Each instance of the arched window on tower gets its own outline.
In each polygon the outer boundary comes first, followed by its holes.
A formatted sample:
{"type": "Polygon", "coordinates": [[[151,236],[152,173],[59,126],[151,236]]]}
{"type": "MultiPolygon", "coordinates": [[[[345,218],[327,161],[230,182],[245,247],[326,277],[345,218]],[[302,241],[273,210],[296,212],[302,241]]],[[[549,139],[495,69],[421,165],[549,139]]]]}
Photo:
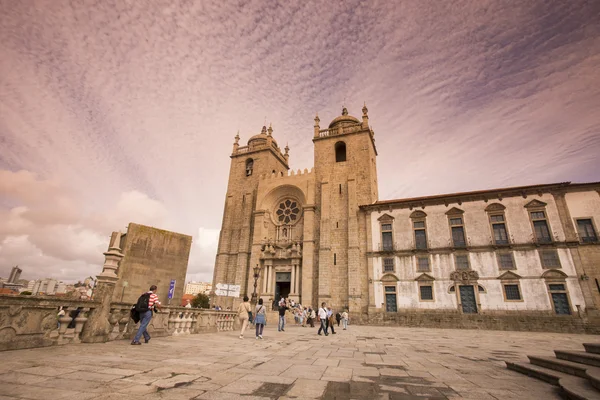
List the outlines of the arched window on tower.
{"type": "Polygon", "coordinates": [[[335,145],[335,150],[336,162],[342,162],[346,161],[346,146],[344,142],[337,142],[335,145]]]}
{"type": "Polygon", "coordinates": [[[246,162],[246,176],[250,176],[252,175],[253,167],[253,161],[252,159],[248,159],[246,162]]]}

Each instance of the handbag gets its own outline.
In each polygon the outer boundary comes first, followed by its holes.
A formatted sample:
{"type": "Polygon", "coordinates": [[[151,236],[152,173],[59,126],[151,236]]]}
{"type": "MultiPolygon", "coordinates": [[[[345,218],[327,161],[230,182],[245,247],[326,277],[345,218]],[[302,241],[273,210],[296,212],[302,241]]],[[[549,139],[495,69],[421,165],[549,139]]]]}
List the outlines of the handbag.
{"type": "Polygon", "coordinates": [[[253,321],[253,315],[251,311],[249,309],[248,311],[248,315],[249,323],[252,323],[253,321]]]}
{"type": "Polygon", "coordinates": [[[255,320],[256,325],[257,324],[261,324],[266,325],[266,318],[264,314],[260,314],[260,311],[262,311],[262,307],[257,313],[255,320]]]}

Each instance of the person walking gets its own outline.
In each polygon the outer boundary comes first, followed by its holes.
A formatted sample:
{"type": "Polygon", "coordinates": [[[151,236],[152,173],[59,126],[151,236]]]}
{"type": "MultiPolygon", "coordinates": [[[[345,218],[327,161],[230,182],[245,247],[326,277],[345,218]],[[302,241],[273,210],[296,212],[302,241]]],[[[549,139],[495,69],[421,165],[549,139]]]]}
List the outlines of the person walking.
{"type": "Polygon", "coordinates": [[[264,327],[266,323],[266,308],[263,304],[263,300],[261,297],[258,301],[255,312],[256,315],[254,320],[255,322],[256,339],[263,339],[262,335],[264,327]]]}
{"type": "Polygon", "coordinates": [[[334,319],[334,314],[333,310],[329,307],[327,309],[327,314],[328,328],[331,328],[332,334],[336,334],[334,330],[334,324],[335,326],[334,319]]]}
{"type": "Polygon", "coordinates": [[[321,335],[321,332],[324,331],[326,337],[327,335],[328,337],[327,315],[326,304],[324,301],[318,311],[318,315],[320,322],[320,327],[318,331],[318,335],[321,335]]]}
{"type": "Polygon", "coordinates": [[[141,295],[135,307],[137,312],[140,314],[140,326],[131,344],[132,345],[141,345],[140,340],[143,334],[146,344],[150,341],[151,337],[147,331],[147,328],[152,318],[153,312],[160,310],[160,302],[156,293],[157,289],[157,285],[152,285],[149,289],[149,291],[141,295]]]}
{"type": "Polygon", "coordinates": [[[344,312],[342,314],[342,318],[343,330],[346,330],[348,325],[348,310],[344,310],[344,312]]]}
{"type": "Polygon", "coordinates": [[[335,315],[335,318],[337,322],[337,325],[339,328],[341,319],[342,318],[340,313],[338,311],[335,315]]]}
{"type": "Polygon", "coordinates": [[[312,328],[313,327],[314,329],[314,322],[316,318],[316,314],[315,310],[309,307],[309,322],[312,328]]]}
{"type": "Polygon", "coordinates": [[[288,308],[287,305],[286,301],[283,297],[279,303],[279,314],[278,331],[284,331],[285,323],[285,313],[288,308]]]}
{"type": "Polygon", "coordinates": [[[242,339],[249,322],[249,314],[251,311],[251,306],[248,300],[250,299],[246,296],[244,296],[243,301],[238,308],[238,317],[241,327],[240,335],[239,338],[242,339]]]}

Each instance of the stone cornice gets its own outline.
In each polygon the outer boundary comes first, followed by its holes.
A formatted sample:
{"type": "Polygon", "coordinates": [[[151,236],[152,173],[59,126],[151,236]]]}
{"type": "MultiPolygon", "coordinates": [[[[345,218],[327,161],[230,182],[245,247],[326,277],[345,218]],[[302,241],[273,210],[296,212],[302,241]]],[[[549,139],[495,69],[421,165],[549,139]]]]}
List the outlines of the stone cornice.
{"type": "Polygon", "coordinates": [[[556,194],[594,190],[600,192],[600,182],[582,183],[573,184],[569,182],[561,182],[563,183],[546,184],[514,187],[456,193],[410,198],[379,201],[373,204],[361,205],[360,209],[368,211],[380,211],[396,209],[403,209],[426,208],[427,206],[456,204],[460,205],[464,202],[482,201],[487,202],[501,200],[508,197],[521,197],[525,198],[536,195],[540,196],[545,193],[556,194]]]}
{"type": "Polygon", "coordinates": [[[421,254],[448,254],[458,252],[492,252],[500,250],[529,250],[551,248],[571,248],[583,246],[600,246],[600,243],[583,243],[568,241],[559,241],[545,244],[531,243],[519,243],[504,245],[488,245],[457,247],[440,247],[424,249],[403,249],[391,251],[370,251],[366,252],[367,257],[381,257],[393,255],[398,256],[409,256],[421,254]]]}

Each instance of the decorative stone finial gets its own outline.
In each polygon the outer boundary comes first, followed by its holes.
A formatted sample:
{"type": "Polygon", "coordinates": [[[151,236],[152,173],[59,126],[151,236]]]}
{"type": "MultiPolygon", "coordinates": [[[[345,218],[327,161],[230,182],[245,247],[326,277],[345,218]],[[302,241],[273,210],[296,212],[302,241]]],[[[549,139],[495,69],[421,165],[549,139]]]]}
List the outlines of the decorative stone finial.
{"type": "Polygon", "coordinates": [[[314,119],[315,123],[315,126],[318,126],[320,122],[320,119],[317,112],[316,115],[314,119]]]}
{"type": "Polygon", "coordinates": [[[268,135],[271,136],[272,136],[273,128],[272,130],[272,125],[270,122],[270,125],[268,129],[268,135]]]}
{"type": "Polygon", "coordinates": [[[285,153],[285,155],[288,155],[289,151],[289,147],[287,143],[286,144],[286,145],[284,149],[285,153]]]}
{"type": "Polygon", "coordinates": [[[261,131],[261,135],[262,134],[266,135],[267,134],[267,130],[266,126],[263,126],[261,131]]]}
{"type": "Polygon", "coordinates": [[[346,107],[343,107],[342,111],[342,115],[344,116],[348,115],[348,111],[346,107]]]}
{"type": "Polygon", "coordinates": [[[366,106],[366,102],[365,102],[363,107],[362,110],[364,116],[367,116],[368,110],[366,106]]]}
{"type": "Polygon", "coordinates": [[[238,144],[240,139],[239,133],[239,129],[238,131],[234,139],[235,139],[235,142],[233,143],[238,144]]]}

